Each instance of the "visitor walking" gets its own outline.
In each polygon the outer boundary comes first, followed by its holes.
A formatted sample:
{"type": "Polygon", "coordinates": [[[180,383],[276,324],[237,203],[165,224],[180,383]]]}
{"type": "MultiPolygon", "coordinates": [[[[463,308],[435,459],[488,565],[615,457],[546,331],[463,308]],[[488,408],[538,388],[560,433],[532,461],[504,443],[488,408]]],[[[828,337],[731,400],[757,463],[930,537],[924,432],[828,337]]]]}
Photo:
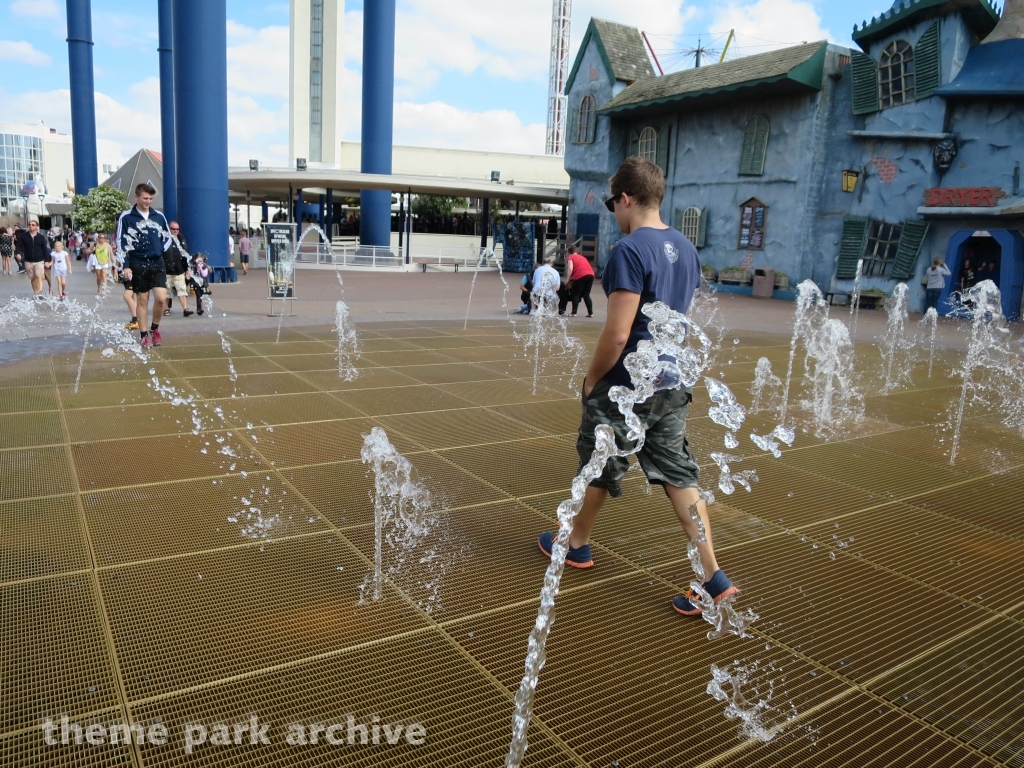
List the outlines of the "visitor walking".
{"type": "MultiPolygon", "coordinates": [[[[587,317],[593,317],[593,306],[590,294],[593,285],[595,273],[588,259],[580,253],[576,246],[569,246],[565,272],[568,297],[572,304],[571,316],[576,316],[581,298],[587,308],[587,317]]],[[[564,299],[559,308],[560,314],[564,314],[566,306],[564,299]]]]}
{"type": "Polygon", "coordinates": [[[0,227],[0,264],[2,264],[2,274],[13,275],[13,268],[12,257],[14,250],[13,238],[6,227],[0,227]]]}
{"type": "Polygon", "coordinates": [[[151,207],[156,191],[149,183],[140,183],[135,188],[135,206],[121,214],[118,223],[116,241],[125,263],[124,276],[130,281],[136,304],[135,313],[140,330],[142,347],[160,346],[162,342],[158,319],[166,300],[166,271],[163,254],[171,247],[172,242],[167,221],[164,215],[151,207]],[[147,330],[149,294],[155,295],[152,322],[147,330]]]}
{"type": "Polygon", "coordinates": [[[945,278],[951,276],[951,272],[943,261],[939,258],[934,258],[931,267],[926,270],[926,291],[925,312],[931,308],[937,309],[942,292],[945,287],[945,278]]]}
{"type": "Polygon", "coordinates": [[[69,254],[65,251],[64,244],[60,239],[54,243],[51,255],[52,267],[52,276],[57,285],[59,297],[62,302],[66,297],[66,279],[71,273],[69,254]]]}
{"type": "MultiPolygon", "coordinates": [[[[608,298],[607,318],[582,388],[583,413],[577,444],[581,470],[595,451],[595,430],[598,425],[611,425],[620,447],[631,446],[624,418],[608,393],[613,386],[633,386],[623,361],[643,339],[650,339],[649,320],[640,310],[647,302],[662,301],[677,312],[686,313],[702,276],[697,250],[682,234],[661,222],[659,209],[664,196],[664,178],[659,167],[650,160],[630,156],[610,180],[612,197],[606,202],[625,237],[615,245],[601,281],[608,298]]],[[[706,572],[713,575],[702,585],[716,603],[738,592],[718,566],[712,544],[712,535],[705,504],[698,493],[699,470],[686,441],[686,416],[693,392],[686,388],[659,391],[633,409],[646,428],[646,440],[637,458],[650,483],[662,485],[689,539],[699,541],[698,530],[688,511],[695,504],[705,529],[705,541],[697,545],[706,572]]],[[[594,566],[589,539],[597,516],[608,495],[621,497],[620,481],[629,467],[626,458],[610,458],[601,477],[590,484],[570,537],[566,564],[579,569],[594,566]]],[[[692,592],[673,598],[673,609],[684,615],[699,615],[702,609],[691,602],[692,592]]],[[[538,547],[550,557],[556,535],[548,531],[539,536],[538,547]]]]}
{"type": "MultiPolygon", "coordinates": [[[[166,271],[172,288],[182,307],[184,317],[190,317],[193,313],[188,307],[188,291],[187,277],[189,270],[189,263],[187,255],[179,239],[174,233],[180,232],[177,222],[170,221],[171,245],[164,255],[166,271]]],[[[172,304],[172,299],[169,295],[166,300],[166,307],[163,312],[164,316],[169,316],[172,304]]]]}
{"type": "Polygon", "coordinates": [[[240,261],[243,271],[243,275],[247,275],[249,260],[249,256],[252,244],[247,232],[244,230],[238,244],[240,261]]]}
{"type": "Polygon", "coordinates": [[[51,253],[47,237],[39,229],[38,221],[30,220],[28,230],[20,231],[15,246],[16,252],[21,258],[26,273],[31,283],[33,293],[37,298],[42,299],[42,289],[45,273],[45,268],[51,264],[51,253]]]}
{"type": "Polygon", "coordinates": [[[107,279],[113,264],[112,250],[105,234],[100,234],[96,246],[87,257],[86,268],[95,274],[97,297],[101,295],[103,287],[107,279]]]}

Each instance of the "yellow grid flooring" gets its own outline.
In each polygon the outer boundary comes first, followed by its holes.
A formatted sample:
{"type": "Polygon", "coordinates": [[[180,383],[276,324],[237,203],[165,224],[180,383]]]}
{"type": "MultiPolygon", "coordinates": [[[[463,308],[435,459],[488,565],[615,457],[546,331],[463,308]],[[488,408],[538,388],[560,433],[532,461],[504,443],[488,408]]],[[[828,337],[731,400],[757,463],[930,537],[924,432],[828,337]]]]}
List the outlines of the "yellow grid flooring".
{"type": "MultiPolygon", "coordinates": [[[[238,380],[232,381],[217,337],[171,340],[147,362],[89,356],[76,394],[77,356],[61,355],[0,367],[0,588],[3,686],[0,710],[0,765],[85,766],[501,765],[509,739],[512,708],[546,562],[535,547],[575,474],[579,407],[569,359],[548,360],[534,390],[531,365],[507,325],[379,323],[358,327],[364,351],[358,380],[340,381],[328,328],[253,330],[229,334],[238,380]],[[393,571],[382,602],[356,604],[373,556],[372,485],[358,456],[362,435],[382,426],[431,490],[450,559],[435,592],[437,610],[422,610],[426,567],[412,561],[393,571]],[[426,724],[423,746],[286,746],[283,728],[288,722],[344,723],[347,716],[426,724]],[[39,724],[65,714],[74,722],[164,724],[172,736],[167,746],[46,746],[39,724]],[[180,736],[185,723],[245,722],[253,713],[272,725],[273,746],[203,746],[186,756],[180,736]],[[271,540],[251,540],[230,520],[250,495],[274,521],[271,540]],[[152,374],[197,405],[201,424],[147,386],[152,374]],[[216,452],[221,444],[243,445],[249,454],[230,459],[216,452]]],[[[781,460],[756,454],[746,434],[771,430],[767,418],[751,415],[739,450],[761,477],[753,492],[721,497],[711,512],[719,558],[759,616],[753,640],[706,641],[706,624],[674,614],[668,601],[690,581],[685,539],[665,498],[630,472],[622,501],[610,501],[595,529],[595,569],[566,572],[536,701],[527,766],[1024,766],[1024,678],[1015,661],[1024,645],[1024,525],[1018,484],[1024,472],[1024,445],[987,413],[971,412],[958,463],[948,465],[949,434],[940,427],[955,386],[937,367],[930,381],[918,365],[913,389],[868,398],[867,421],[847,439],[826,444],[803,432],[781,460]],[[800,715],[770,744],[744,742],[706,691],[710,665],[756,660],[775,682],[774,706],[800,715]]],[[[788,340],[762,333],[730,333],[713,369],[746,402],[755,361],[764,354],[783,376],[788,340]]],[[[708,419],[706,393],[699,387],[688,431],[709,488],[718,481],[708,453],[721,448],[724,431],[708,419]]],[[[598,328],[578,322],[574,330],[592,350],[598,328]]]]}

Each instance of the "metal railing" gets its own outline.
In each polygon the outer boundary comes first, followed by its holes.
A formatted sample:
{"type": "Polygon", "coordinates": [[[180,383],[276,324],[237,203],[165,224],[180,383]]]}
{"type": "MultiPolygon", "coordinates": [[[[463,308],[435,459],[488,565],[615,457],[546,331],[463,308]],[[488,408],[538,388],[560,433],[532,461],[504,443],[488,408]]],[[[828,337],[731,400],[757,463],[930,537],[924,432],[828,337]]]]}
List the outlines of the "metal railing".
{"type": "MultiPolygon", "coordinates": [[[[296,262],[300,264],[316,264],[330,266],[336,264],[342,267],[361,267],[402,269],[406,268],[405,249],[395,250],[385,247],[334,244],[330,249],[325,243],[303,242],[296,251],[296,262]]],[[[479,247],[455,246],[417,247],[413,244],[408,264],[420,266],[454,267],[458,269],[495,268],[498,262],[492,249],[484,251],[479,247]]]]}

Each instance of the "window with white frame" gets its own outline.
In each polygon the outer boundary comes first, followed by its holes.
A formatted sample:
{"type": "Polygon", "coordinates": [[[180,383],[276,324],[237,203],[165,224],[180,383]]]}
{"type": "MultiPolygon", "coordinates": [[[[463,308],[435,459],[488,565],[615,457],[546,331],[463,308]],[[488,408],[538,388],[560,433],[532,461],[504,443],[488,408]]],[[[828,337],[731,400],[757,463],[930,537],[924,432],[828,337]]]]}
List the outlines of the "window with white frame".
{"type": "Polygon", "coordinates": [[[656,162],[657,160],[657,145],[658,135],[654,128],[649,126],[643,129],[639,137],[639,143],[638,156],[656,162]]]}
{"type": "Polygon", "coordinates": [[[696,244],[699,239],[699,235],[702,211],[700,207],[692,206],[683,211],[681,231],[690,241],[696,244]]]}

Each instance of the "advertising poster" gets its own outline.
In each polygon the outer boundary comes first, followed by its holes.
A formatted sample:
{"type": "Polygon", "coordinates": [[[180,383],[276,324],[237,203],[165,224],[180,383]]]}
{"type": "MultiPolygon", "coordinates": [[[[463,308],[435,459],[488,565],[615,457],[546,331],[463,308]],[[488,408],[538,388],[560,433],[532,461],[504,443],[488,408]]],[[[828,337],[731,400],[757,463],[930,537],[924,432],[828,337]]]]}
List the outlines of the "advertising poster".
{"type": "Polygon", "coordinates": [[[269,223],[264,225],[266,231],[268,284],[270,299],[295,299],[294,278],[296,223],[269,223]]]}

